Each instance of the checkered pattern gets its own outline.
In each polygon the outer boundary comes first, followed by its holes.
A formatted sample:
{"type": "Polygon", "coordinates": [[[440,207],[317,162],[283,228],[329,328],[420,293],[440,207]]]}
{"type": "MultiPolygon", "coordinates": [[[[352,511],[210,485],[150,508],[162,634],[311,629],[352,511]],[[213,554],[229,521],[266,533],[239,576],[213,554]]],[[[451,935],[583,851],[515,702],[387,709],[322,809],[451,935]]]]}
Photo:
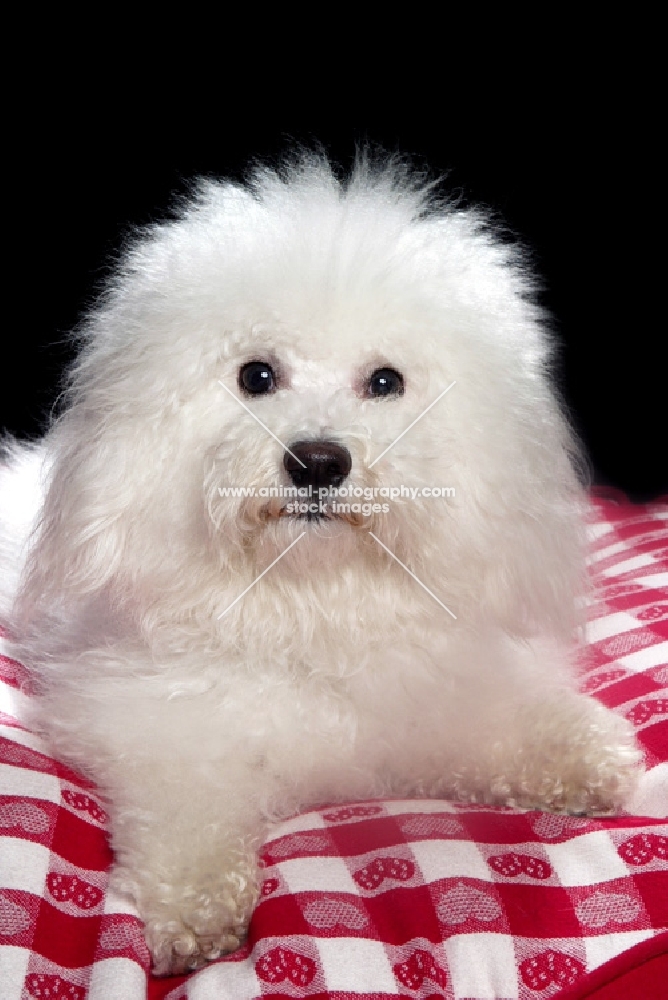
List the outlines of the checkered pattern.
{"type": "Polygon", "coordinates": [[[573,994],[592,971],[617,956],[630,955],[668,930],[668,643],[668,504],[638,507],[599,498],[590,527],[592,571],[598,588],[589,623],[589,654],[582,687],[634,722],[650,767],[629,816],[604,820],[455,805],[442,801],[383,801],[348,804],[308,813],[277,826],[264,848],[262,893],[245,948],[189,977],[153,981],[139,920],[128,905],[104,891],[111,857],[105,835],[106,814],[94,791],[81,777],[49,758],[39,740],[19,725],[31,680],[21,664],[0,656],[0,881],[0,994],[4,1000],[237,1000],[308,998],[351,1000],[408,997],[418,1000],[526,1000],[573,994]]]}

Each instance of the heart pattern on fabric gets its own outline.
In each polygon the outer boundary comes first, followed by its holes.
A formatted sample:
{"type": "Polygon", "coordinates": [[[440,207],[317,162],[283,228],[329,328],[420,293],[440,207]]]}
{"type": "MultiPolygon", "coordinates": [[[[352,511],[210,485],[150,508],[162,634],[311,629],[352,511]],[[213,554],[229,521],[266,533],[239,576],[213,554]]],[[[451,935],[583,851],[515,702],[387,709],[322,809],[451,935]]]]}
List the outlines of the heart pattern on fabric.
{"type": "Polygon", "coordinates": [[[546,840],[553,840],[571,832],[581,830],[588,825],[588,820],[576,817],[545,813],[541,813],[531,824],[533,830],[540,837],[546,840]]]}
{"type": "Polygon", "coordinates": [[[32,923],[32,919],[29,912],[23,907],[16,903],[5,895],[0,893],[0,935],[7,936],[13,936],[21,933],[27,929],[32,923]]]}
{"type": "Polygon", "coordinates": [[[639,726],[649,722],[654,716],[668,714],[668,699],[655,699],[653,700],[644,700],[639,702],[626,714],[626,718],[635,726],[639,726]]]}
{"type": "Polygon", "coordinates": [[[353,877],[359,886],[370,891],[377,889],[386,878],[397,881],[407,881],[413,877],[415,870],[415,864],[408,860],[390,857],[379,857],[366,866],[354,872],[353,877]]]}
{"type": "Polygon", "coordinates": [[[50,826],[50,820],[47,813],[32,803],[21,800],[7,803],[0,808],[0,828],[10,829],[16,827],[29,834],[39,835],[47,832],[50,826]]]}
{"type": "Polygon", "coordinates": [[[48,889],[53,898],[61,902],[71,902],[80,909],[90,910],[102,901],[103,891],[75,875],[66,875],[58,873],[49,873],[46,881],[48,889]]]}
{"type": "Polygon", "coordinates": [[[323,818],[328,822],[334,823],[345,822],[354,818],[364,818],[376,815],[382,812],[381,807],[368,805],[369,806],[357,806],[345,807],[334,812],[330,813],[323,813],[323,818]]]}
{"type": "Polygon", "coordinates": [[[582,923],[590,927],[601,928],[610,924],[628,924],[633,922],[639,914],[641,909],[640,904],[629,895],[599,890],[578,904],[574,907],[578,917],[582,923]]]}
{"type": "Polygon", "coordinates": [[[44,974],[34,973],[26,976],[25,985],[29,995],[37,1000],[84,1000],[86,992],[84,988],[73,983],[56,974],[44,974]]]}
{"type": "Polygon", "coordinates": [[[472,918],[488,923],[500,917],[502,912],[500,907],[494,898],[483,891],[459,882],[456,886],[441,895],[437,908],[437,913],[440,921],[450,925],[461,924],[472,918]]]}
{"type": "Polygon", "coordinates": [[[587,678],[585,682],[581,685],[582,692],[590,694],[597,690],[628,675],[624,669],[613,669],[597,673],[587,678]]]}
{"type": "Polygon", "coordinates": [[[330,841],[326,835],[315,833],[298,833],[283,837],[265,846],[265,854],[278,858],[286,858],[293,854],[304,852],[312,854],[325,853],[330,849],[330,841]]]}
{"type": "Polygon", "coordinates": [[[150,957],[142,931],[137,920],[125,916],[112,918],[114,922],[102,930],[99,941],[101,949],[112,953],[125,952],[129,951],[135,955],[144,967],[148,967],[150,963],[150,957]]]}
{"type": "Polygon", "coordinates": [[[280,884],[278,878],[272,877],[263,881],[260,892],[261,897],[266,898],[277,890],[280,884]]]}
{"type": "Polygon", "coordinates": [[[514,878],[520,875],[542,880],[551,877],[552,869],[549,863],[533,856],[511,852],[506,854],[493,856],[488,859],[488,864],[495,872],[508,878],[514,878]]]}
{"type": "Polygon", "coordinates": [[[393,971],[402,985],[412,990],[420,990],[426,979],[430,980],[442,988],[446,987],[446,973],[436,962],[433,956],[425,950],[418,949],[405,961],[394,966],[393,971]]]}
{"type": "Polygon", "coordinates": [[[63,799],[74,809],[81,812],[85,812],[102,825],[107,822],[108,816],[105,810],[92,798],[84,793],[79,792],[75,792],[69,789],[64,789],[62,793],[63,799]]]}
{"type": "Polygon", "coordinates": [[[410,817],[400,823],[400,827],[403,833],[410,837],[430,836],[451,837],[461,836],[464,832],[462,824],[454,817],[446,815],[442,816],[431,814],[425,814],[410,817]]]}
{"type": "Polygon", "coordinates": [[[668,837],[652,833],[636,834],[622,843],[618,848],[618,852],[621,858],[629,864],[640,866],[648,863],[656,858],[663,861],[668,861],[668,837]]]}
{"type": "Polygon", "coordinates": [[[649,622],[661,621],[668,618],[668,603],[664,603],[662,604],[654,605],[644,608],[637,612],[637,618],[642,621],[649,622]]]}
{"type": "Polygon", "coordinates": [[[305,955],[299,954],[290,949],[281,947],[275,947],[258,960],[255,967],[258,977],[267,983],[274,984],[287,980],[295,986],[308,986],[312,981],[316,972],[316,966],[314,961],[305,955]]]}
{"type": "Polygon", "coordinates": [[[359,931],[368,925],[369,921],[363,910],[351,902],[342,900],[338,898],[326,896],[309,903],[303,908],[303,914],[308,923],[320,929],[331,929],[338,925],[354,931],[359,931]]]}
{"type": "Polygon", "coordinates": [[[522,962],[519,967],[521,978],[526,986],[535,991],[543,991],[553,984],[563,988],[573,984],[585,973],[585,968],[582,962],[564,953],[550,949],[522,962]]]}

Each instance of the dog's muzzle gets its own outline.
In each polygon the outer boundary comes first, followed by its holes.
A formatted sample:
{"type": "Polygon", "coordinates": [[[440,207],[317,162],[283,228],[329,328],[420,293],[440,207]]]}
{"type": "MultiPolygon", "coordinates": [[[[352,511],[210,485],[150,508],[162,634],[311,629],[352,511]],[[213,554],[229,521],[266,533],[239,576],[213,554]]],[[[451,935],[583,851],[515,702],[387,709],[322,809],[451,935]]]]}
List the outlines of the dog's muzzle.
{"type": "Polygon", "coordinates": [[[257,510],[257,519],[265,523],[275,522],[284,519],[292,519],[302,522],[343,522],[356,529],[364,527],[371,523],[369,515],[358,510],[352,511],[350,502],[340,502],[337,491],[349,475],[352,467],[352,458],[347,448],[335,442],[324,440],[308,440],[293,442],[285,452],[283,459],[284,467],[292,482],[292,499],[273,497],[257,509],[251,505],[251,511],[257,510]]]}

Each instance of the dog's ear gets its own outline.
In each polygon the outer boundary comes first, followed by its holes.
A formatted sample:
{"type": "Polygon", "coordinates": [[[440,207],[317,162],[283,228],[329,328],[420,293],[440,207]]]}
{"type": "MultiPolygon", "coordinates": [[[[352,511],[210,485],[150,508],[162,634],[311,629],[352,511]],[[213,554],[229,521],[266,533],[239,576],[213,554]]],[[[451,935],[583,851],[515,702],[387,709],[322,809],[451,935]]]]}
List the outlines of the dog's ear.
{"type": "Polygon", "coordinates": [[[446,589],[454,612],[477,628],[499,624],[512,634],[527,635],[536,632],[570,634],[579,622],[576,601],[588,589],[584,565],[587,470],[577,443],[548,383],[539,373],[522,375],[522,360],[512,348],[517,363],[493,365],[480,376],[480,386],[472,385],[475,372],[459,381],[446,406],[430,418],[443,420],[440,451],[438,474],[454,487],[452,498],[434,516],[430,561],[440,567],[430,578],[446,589]]]}
{"type": "Polygon", "coordinates": [[[49,438],[53,463],[44,503],[37,526],[19,601],[19,610],[32,615],[41,608],[57,605],[61,599],[90,595],[103,589],[118,572],[126,554],[130,519],[135,508],[134,483],[121,453],[113,450],[103,434],[74,434],[79,415],[69,415],[49,438]]]}
{"type": "Polygon", "coordinates": [[[205,542],[192,536],[202,500],[196,489],[202,477],[192,474],[199,457],[179,446],[177,433],[170,434],[165,421],[130,420],[120,412],[115,419],[100,420],[77,405],[65,413],[48,438],[53,461],[51,476],[19,600],[18,614],[33,616],[41,610],[57,609],[60,605],[81,606],[105,593],[108,605],[142,606],[167,580],[175,587],[182,546],[177,533],[189,534],[184,544],[190,552],[205,542]]]}
{"type": "Polygon", "coordinates": [[[549,635],[568,641],[581,624],[582,602],[587,587],[584,564],[584,543],[573,511],[559,510],[554,506],[550,509],[544,508],[538,521],[532,513],[515,511],[491,542],[495,554],[487,562],[482,580],[481,609],[514,636],[527,636],[533,634],[549,635]]]}
{"type": "Polygon", "coordinates": [[[581,624],[583,601],[588,588],[585,563],[585,530],[586,498],[577,466],[578,460],[572,453],[567,429],[564,425],[552,435],[543,427],[544,440],[527,434],[523,442],[523,451],[512,473],[506,472],[486,498],[487,509],[481,514],[481,521],[488,525],[481,598],[483,607],[511,633],[522,636],[541,631],[567,640],[581,624]]]}

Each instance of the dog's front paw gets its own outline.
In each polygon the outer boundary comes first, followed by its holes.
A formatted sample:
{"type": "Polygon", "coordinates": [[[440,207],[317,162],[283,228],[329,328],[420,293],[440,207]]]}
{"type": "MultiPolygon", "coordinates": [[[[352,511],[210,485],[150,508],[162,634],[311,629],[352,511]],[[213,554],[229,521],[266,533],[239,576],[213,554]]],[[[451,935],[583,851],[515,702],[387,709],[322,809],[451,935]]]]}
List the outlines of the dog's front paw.
{"type": "Polygon", "coordinates": [[[163,871],[155,878],[155,873],[128,871],[118,866],[112,876],[112,882],[119,891],[135,900],[144,923],[144,933],[153,962],[154,975],[178,974],[196,969],[238,948],[243,941],[258,894],[255,861],[249,857],[246,863],[234,869],[228,868],[219,873],[212,873],[189,881],[183,877],[166,877],[163,871]]]}
{"type": "Polygon", "coordinates": [[[567,695],[562,698],[528,708],[516,730],[516,739],[512,737],[496,742],[493,754],[491,774],[492,801],[500,801],[510,805],[576,814],[607,815],[620,811],[631,796],[643,771],[643,757],[637,743],[633,726],[626,720],[591,699],[580,696],[567,695]]]}
{"type": "Polygon", "coordinates": [[[561,718],[558,711],[540,743],[533,748],[527,747],[527,754],[532,759],[525,764],[528,783],[537,792],[538,803],[552,810],[591,815],[606,815],[619,812],[629,799],[643,771],[643,756],[637,744],[634,728],[628,721],[590,699],[579,699],[575,711],[567,712],[561,718]]]}
{"type": "Polygon", "coordinates": [[[147,918],[144,931],[147,944],[153,960],[153,973],[158,976],[179,974],[192,971],[221,956],[237,949],[245,936],[246,922],[241,920],[236,931],[219,929],[210,933],[190,927],[182,918],[170,919],[166,913],[162,918],[147,918]]]}

